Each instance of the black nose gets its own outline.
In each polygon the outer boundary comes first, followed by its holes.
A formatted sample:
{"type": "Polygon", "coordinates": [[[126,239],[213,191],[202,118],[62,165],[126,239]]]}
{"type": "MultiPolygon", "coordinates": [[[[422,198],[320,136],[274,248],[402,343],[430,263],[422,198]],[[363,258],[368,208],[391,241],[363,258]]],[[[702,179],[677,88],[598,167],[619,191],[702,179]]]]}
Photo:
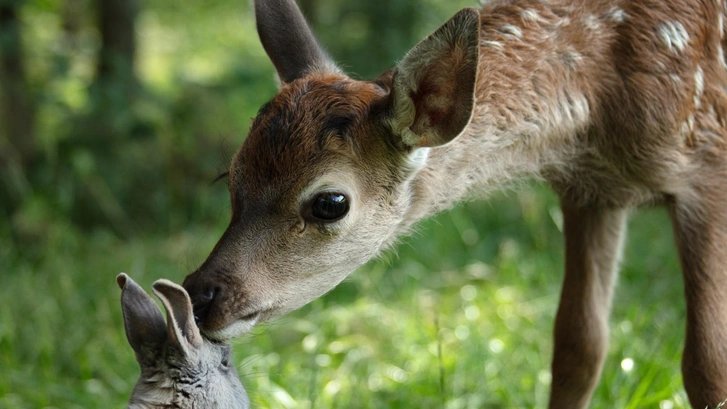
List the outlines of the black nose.
{"type": "Polygon", "coordinates": [[[193,309],[195,322],[198,326],[201,321],[205,319],[208,313],[213,301],[220,291],[219,287],[215,287],[206,289],[192,297],[193,309]]]}

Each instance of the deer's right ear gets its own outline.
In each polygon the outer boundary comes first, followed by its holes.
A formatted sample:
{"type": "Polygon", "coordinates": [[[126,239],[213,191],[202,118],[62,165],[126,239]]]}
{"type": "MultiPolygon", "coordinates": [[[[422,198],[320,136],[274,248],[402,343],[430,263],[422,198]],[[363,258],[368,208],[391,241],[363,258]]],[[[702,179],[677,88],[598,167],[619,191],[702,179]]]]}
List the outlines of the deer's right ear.
{"type": "Polygon", "coordinates": [[[416,148],[440,146],[449,142],[459,135],[469,123],[473,112],[479,53],[479,12],[474,9],[463,9],[438,29],[414,47],[397,66],[393,74],[393,79],[389,118],[388,123],[393,133],[401,138],[403,145],[416,148]]]}
{"type": "Polygon", "coordinates": [[[121,272],[115,280],[122,291],[121,298],[121,303],[126,335],[129,343],[137,355],[137,360],[142,364],[142,360],[149,358],[148,354],[154,354],[154,350],[158,348],[160,344],[166,340],[166,325],[162,314],[155,302],[141,287],[125,274],[121,272]]]}
{"type": "Polygon", "coordinates": [[[285,83],[289,83],[312,71],[338,72],[339,70],[322,49],[315,38],[294,0],[255,0],[254,4],[257,29],[262,44],[277,71],[281,81],[285,83]]]}

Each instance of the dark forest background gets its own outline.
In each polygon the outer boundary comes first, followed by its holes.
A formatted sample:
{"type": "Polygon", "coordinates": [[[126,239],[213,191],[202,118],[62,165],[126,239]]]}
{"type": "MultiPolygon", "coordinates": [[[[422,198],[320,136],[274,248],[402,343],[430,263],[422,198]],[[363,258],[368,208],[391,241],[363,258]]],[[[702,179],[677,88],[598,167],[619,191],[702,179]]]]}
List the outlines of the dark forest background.
{"type": "MultiPolygon", "coordinates": [[[[0,161],[3,176],[0,188],[0,203],[9,223],[5,228],[19,244],[42,241],[49,224],[61,222],[67,227],[85,231],[102,228],[126,238],[151,231],[172,231],[210,216],[209,196],[222,201],[217,192],[209,192],[208,185],[243,139],[251,116],[275,91],[276,86],[270,65],[258,43],[246,1],[235,2],[216,0],[197,2],[118,0],[2,0],[0,7],[0,119],[0,161]]],[[[443,10],[456,10],[457,6],[431,2],[435,7],[423,7],[417,2],[304,0],[300,5],[332,55],[356,77],[370,77],[394,64],[405,51],[444,18],[443,10]]]]}

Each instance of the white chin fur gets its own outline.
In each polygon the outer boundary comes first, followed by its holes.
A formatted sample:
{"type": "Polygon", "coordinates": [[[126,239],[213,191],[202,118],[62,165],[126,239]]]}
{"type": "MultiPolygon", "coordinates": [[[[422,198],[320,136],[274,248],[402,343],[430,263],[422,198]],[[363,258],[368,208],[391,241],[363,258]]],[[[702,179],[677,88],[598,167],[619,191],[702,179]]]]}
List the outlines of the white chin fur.
{"type": "Polygon", "coordinates": [[[259,319],[259,315],[250,320],[238,320],[224,328],[206,333],[209,338],[220,341],[225,341],[242,335],[250,331],[257,323],[259,319]]]}
{"type": "Polygon", "coordinates": [[[408,158],[410,166],[412,166],[414,171],[418,171],[422,169],[426,164],[429,154],[431,148],[425,147],[421,148],[418,148],[413,151],[408,158]]]}

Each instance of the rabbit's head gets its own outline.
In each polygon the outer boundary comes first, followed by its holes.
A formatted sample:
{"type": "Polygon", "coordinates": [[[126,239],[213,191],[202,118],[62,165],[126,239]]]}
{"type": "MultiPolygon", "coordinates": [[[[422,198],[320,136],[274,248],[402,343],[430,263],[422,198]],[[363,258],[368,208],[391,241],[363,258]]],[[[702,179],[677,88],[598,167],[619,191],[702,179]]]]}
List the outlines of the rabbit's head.
{"type": "Polygon", "coordinates": [[[198,408],[249,409],[249,399],[240,381],[231,356],[231,348],[228,344],[215,342],[203,338],[195,323],[190,298],[184,288],[167,280],[158,280],[153,285],[153,291],[161,301],[167,313],[167,322],[152,298],[126,274],[122,273],[117,277],[117,282],[122,291],[121,300],[126,335],[141,369],[141,376],[133,391],[128,408],[172,408],[187,409],[198,408]]]}

